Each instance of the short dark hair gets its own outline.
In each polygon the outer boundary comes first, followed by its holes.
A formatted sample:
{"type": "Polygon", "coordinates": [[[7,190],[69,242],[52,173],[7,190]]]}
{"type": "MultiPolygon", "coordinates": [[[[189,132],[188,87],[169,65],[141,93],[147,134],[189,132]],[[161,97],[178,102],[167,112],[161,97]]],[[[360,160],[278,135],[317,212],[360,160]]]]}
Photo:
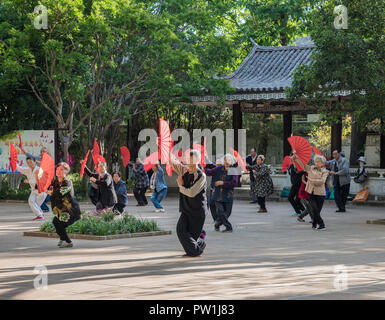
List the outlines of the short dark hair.
{"type": "Polygon", "coordinates": [[[333,152],[335,151],[340,154],[341,152],[342,151],[338,149],[334,149],[333,152]]]}
{"type": "Polygon", "coordinates": [[[118,171],[114,171],[112,175],[113,177],[116,173],[119,177],[121,177],[121,173],[118,171]]]}
{"type": "Polygon", "coordinates": [[[35,162],[35,159],[31,157],[27,157],[26,160],[33,160],[31,161],[35,162]]]}
{"type": "Polygon", "coordinates": [[[256,147],[253,147],[249,150],[254,150],[256,153],[256,147]]]}

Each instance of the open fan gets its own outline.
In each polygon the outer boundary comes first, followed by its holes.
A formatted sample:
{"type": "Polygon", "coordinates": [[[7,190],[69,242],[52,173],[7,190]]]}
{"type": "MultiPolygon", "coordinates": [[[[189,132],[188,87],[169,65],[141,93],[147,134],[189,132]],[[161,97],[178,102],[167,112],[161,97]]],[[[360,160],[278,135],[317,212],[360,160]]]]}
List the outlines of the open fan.
{"type": "Polygon", "coordinates": [[[238,151],[234,150],[235,149],[230,148],[230,150],[233,154],[234,158],[235,157],[238,164],[242,169],[244,172],[248,172],[248,170],[246,168],[245,162],[243,160],[241,156],[238,151]]]}
{"type": "Polygon", "coordinates": [[[19,148],[22,149],[23,149],[22,146],[22,142],[21,138],[20,133],[18,133],[19,141],[19,148]]]}
{"type": "Polygon", "coordinates": [[[130,152],[128,148],[125,146],[121,146],[123,147],[120,147],[122,158],[123,164],[125,168],[128,164],[130,160],[130,152]]]}
{"type": "MultiPolygon", "coordinates": [[[[304,165],[307,165],[310,160],[312,155],[312,151],[311,146],[308,141],[304,138],[299,136],[293,136],[288,138],[288,142],[289,142],[294,152],[295,150],[297,155],[304,165]]],[[[303,170],[303,169],[298,163],[297,166],[299,170],[303,170]]]]}
{"type": "Polygon", "coordinates": [[[159,159],[159,152],[155,152],[146,157],[146,158],[143,163],[144,169],[147,172],[152,169],[155,164],[159,159]]]}
{"type": "Polygon", "coordinates": [[[173,143],[173,142],[171,138],[171,132],[168,124],[166,120],[162,119],[159,119],[159,160],[160,158],[162,164],[166,164],[169,160],[169,155],[171,149],[172,151],[173,143]]]}
{"type": "Polygon", "coordinates": [[[48,153],[43,153],[42,159],[40,163],[40,167],[37,173],[37,178],[38,192],[41,193],[46,191],[51,184],[53,177],[54,177],[55,167],[54,161],[48,153]]]}
{"type": "Polygon", "coordinates": [[[292,162],[289,156],[285,156],[283,161],[282,168],[282,172],[286,172],[289,168],[292,163],[292,162]]]}
{"type": "Polygon", "coordinates": [[[13,174],[16,170],[17,166],[17,150],[13,144],[10,144],[10,166],[13,174]]]}
{"type": "Polygon", "coordinates": [[[92,156],[95,167],[97,167],[98,161],[98,159],[97,161],[99,154],[100,156],[100,149],[98,144],[96,140],[94,140],[94,142],[92,152],[92,156]]]}
{"type": "Polygon", "coordinates": [[[102,162],[107,163],[105,158],[101,155],[99,154],[96,158],[97,164],[96,162],[96,166],[100,163],[98,162],[102,162]]]}
{"type": "Polygon", "coordinates": [[[84,174],[84,169],[86,165],[88,158],[88,156],[90,152],[90,151],[89,149],[81,165],[80,177],[82,178],[84,174]]]}
{"type": "Polygon", "coordinates": [[[315,154],[323,156],[325,159],[326,160],[328,160],[326,156],[324,156],[320,150],[313,146],[311,146],[312,149],[315,154]]]}

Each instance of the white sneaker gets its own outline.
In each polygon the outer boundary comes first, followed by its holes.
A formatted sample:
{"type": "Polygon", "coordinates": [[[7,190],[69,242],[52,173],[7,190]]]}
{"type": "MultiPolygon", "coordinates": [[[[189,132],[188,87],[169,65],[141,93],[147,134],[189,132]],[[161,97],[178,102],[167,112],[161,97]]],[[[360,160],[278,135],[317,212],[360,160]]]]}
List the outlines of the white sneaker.
{"type": "Polygon", "coordinates": [[[161,212],[161,209],[156,209],[155,212],[157,213],[161,212]]]}
{"type": "Polygon", "coordinates": [[[165,212],[165,209],[159,209],[159,212],[165,212]]]}

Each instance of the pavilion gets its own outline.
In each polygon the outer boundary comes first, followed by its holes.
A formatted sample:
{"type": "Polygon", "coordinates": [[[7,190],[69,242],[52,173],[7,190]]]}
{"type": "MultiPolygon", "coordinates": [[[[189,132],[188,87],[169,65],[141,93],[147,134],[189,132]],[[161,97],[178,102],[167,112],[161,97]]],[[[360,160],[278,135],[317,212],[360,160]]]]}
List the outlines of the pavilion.
{"type": "MultiPolygon", "coordinates": [[[[291,86],[295,69],[301,65],[309,63],[311,54],[316,47],[311,40],[297,41],[297,45],[273,47],[271,46],[259,46],[251,39],[253,44],[253,48],[238,68],[230,75],[220,78],[223,79],[229,79],[231,87],[235,88],[236,92],[225,97],[225,103],[227,107],[232,108],[233,114],[233,123],[235,148],[238,148],[238,129],[242,129],[242,115],[244,112],[257,113],[265,113],[270,114],[279,113],[283,115],[283,155],[289,155],[291,148],[287,140],[292,134],[292,115],[296,113],[306,114],[311,113],[317,113],[317,106],[309,104],[306,99],[290,100],[287,96],[285,90],[291,86]]],[[[331,150],[337,149],[341,149],[342,143],[342,121],[332,126],[331,139],[331,150]]],[[[220,97],[210,95],[190,96],[193,105],[216,106],[220,97]]],[[[327,101],[331,106],[333,102],[348,99],[349,91],[339,91],[327,101]]]]}

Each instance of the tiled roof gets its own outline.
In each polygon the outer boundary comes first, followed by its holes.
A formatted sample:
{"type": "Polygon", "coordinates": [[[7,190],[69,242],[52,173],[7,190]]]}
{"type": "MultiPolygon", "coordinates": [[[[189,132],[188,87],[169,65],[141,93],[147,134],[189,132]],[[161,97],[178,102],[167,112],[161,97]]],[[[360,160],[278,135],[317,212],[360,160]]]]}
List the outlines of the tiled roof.
{"type": "Polygon", "coordinates": [[[232,87],[236,88],[238,92],[282,91],[291,86],[292,80],[293,72],[298,66],[308,63],[311,53],[315,48],[314,44],[309,44],[293,46],[269,47],[260,46],[255,43],[251,51],[239,67],[229,76],[222,77],[222,79],[229,79],[232,87]]]}

